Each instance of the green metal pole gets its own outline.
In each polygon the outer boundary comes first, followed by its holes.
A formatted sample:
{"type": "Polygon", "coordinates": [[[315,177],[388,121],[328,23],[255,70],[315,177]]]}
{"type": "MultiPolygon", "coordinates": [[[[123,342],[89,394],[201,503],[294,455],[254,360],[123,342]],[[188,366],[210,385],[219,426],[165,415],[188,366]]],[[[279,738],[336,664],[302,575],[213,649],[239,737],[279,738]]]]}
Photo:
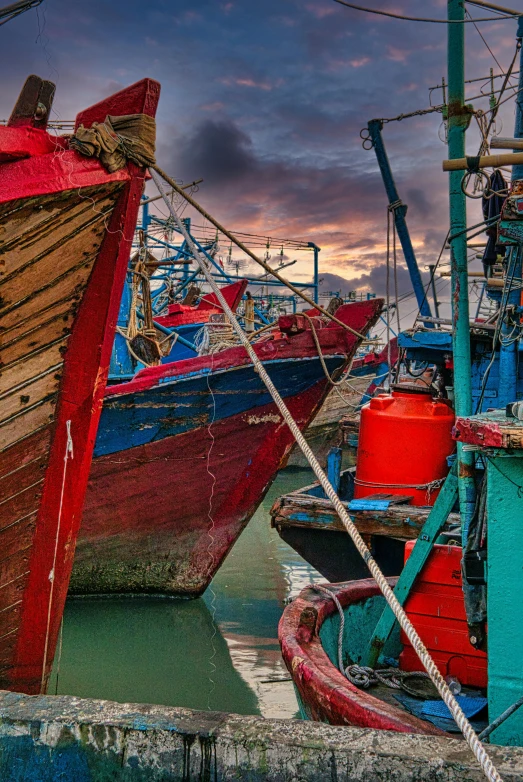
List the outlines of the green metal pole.
{"type": "MultiPolygon", "coordinates": [[[[454,381],[455,410],[457,416],[468,416],[472,414],[470,340],[466,224],[466,197],[461,188],[462,172],[450,172],[449,196],[450,207],[451,284],[452,298],[454,381]]],[[[464,84],[465,24],[448,24],[448,142],[450,159],[465,157],[465,135],[471,116],[470,110],[464,105],[464,84]]],[[[463,539],[464,546],[475,507],[474,456],[472,452],[463,452],[463,445],[458,442],[458,480],[463,539]]],[[[448,20],[461,21],[465,18],[465,0],[448,0],[448,20]]]]}

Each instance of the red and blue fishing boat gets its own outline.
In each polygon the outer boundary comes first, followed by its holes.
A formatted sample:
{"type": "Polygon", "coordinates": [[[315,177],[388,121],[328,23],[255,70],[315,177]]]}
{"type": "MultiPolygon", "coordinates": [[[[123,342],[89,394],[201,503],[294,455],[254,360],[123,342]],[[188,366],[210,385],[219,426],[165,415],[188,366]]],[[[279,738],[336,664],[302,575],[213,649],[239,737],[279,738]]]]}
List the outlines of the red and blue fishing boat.
{"type": "MultiPolygon", "coordinates": [[[[292,446],[293,437],[256,372],[243,347],[230,347],[219,352],[143,369],[131,381],[108,387],[105,395],[71,584],[73,593],[109,593],[144,592],[193,597],[201,595],[264,496],[292,446]]],[[[299,314],[281,317],[273,330],[264,332],[254,346],[302,430],[310,423],[331,387],[324,368],[335,379],[347,368],[362,338],[335,323],[318,317],[312,319],[320,345],[321,357],[311,331],[311,321],[299,314]]],[[[359,335],[368,333],[379,317],[384,301],[376,299],[340,306],[335,316],[359,335]]]]}
{"type": "MultiPolygon", "coordinates": [[[[52,663],[70,576],[76,540],[108,370],[118,310],[145,177],[145,168],[124,160],[111,174],[96,157],[86,157],[75,150],[69,138],[49,134],[46,129],[55,88],[52,83],[31,75],[26,82],[6,127],[0,127],[0,332],[1,345],[0,392],[2,403],[0,430],[0,687],[31,693],[44,691],[52,663]]],[[[154,117],[160,91],[159,83],[145,79],[77,115],[74,131],[126,115],[154,117]]]]}

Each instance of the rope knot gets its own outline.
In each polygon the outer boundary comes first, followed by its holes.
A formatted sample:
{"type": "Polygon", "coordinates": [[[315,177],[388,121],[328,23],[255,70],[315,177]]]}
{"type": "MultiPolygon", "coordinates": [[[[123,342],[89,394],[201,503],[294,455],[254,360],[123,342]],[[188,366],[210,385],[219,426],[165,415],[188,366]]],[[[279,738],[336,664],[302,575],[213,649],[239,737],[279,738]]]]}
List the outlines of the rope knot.
{"type": "Polygon", "coordinates": [[[467,169],[468,173],[475,174],[480,173],[480,156],[467,156],[466,159],[467,165],[467,169]]]}
{"type": "Polygon", "coordinates": [[[407,207],[406,204],[400,199],[397,200],[389,204],[388,207],[389,212],[395,213],[398,209],[403,207],[406,211],[407,207]]]}

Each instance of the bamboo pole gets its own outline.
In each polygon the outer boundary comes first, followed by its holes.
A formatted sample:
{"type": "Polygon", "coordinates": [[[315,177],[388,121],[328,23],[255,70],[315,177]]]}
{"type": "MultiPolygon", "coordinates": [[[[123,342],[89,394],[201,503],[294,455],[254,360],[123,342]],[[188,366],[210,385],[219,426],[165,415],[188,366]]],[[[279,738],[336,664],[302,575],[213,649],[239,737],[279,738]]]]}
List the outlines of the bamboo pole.
{"type": "Polygon", "coordinates": [[[519,149],[523,150],[523,138],[493,137],[490,142],[490,147],[497,149],[519,149]]]}
{"type": "Polygon", "coordinates": [[[479,169],[490,167],[497,168],[504,165],[523,164],[523,152],[518,153],[506,153],[476,157],[467,157],[445,160],[442,165],[443,171],[452,172],[466,170],[477,165],[479,169]]]}
{"type": "Polygon", "coordinates": [[[485,0],[467,0],[468,3],[475,6],[480,7],[499,12],[504,14],[518,16],[522,13],[521,12],[501,6],[497,4],[490,3],[485,0]]]}

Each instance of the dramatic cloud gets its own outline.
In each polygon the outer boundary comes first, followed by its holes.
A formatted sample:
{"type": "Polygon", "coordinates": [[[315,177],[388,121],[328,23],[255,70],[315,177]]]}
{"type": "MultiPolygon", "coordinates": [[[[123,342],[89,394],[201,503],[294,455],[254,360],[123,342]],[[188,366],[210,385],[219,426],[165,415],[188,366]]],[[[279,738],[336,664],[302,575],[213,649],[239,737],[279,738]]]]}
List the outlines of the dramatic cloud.
{"type": "MultiPolygon", "coordinates": [[[[371,117],[389,118],[442,102],[442,90],[432,90],[446,72],[446,26],[402,22],[348,10],[329,0],[267,0],[263,2],[202,0],[93,0],[87,5],[74,0],[45,0],[43,5],[0,28],[1,46],[0,118],[8,116],[24,78],[33,71],[58,83],[54,117],[72,119],[77,110],[147,75],[163,83],[158,122],[158,161],[175,176],[189,180],[205,178],[197,198],[217,217],[236,230],[312,241],[321,247],[321,270],[325,281],[334,276],[361,290],[367,287],[383,294],[386,253],[387,202],[373,151],[363,150],[359,133],[371,117]]],[[[400,195],[409,206],[408,220],[421,271],[438,256],[448,228],[447,179],[440,167],[447,154],[439,112],[385,124],[383,132],[400,195]]],[[[514,53],[516,26],[511,20],[482,25],[482,32],[504,69],[514,53]]],[[[467,25],[467,78],[487,75],[491,66],[498,68],[473,26],[467,25]]],[[[420,10],[420,0],[376,0],[375,5],[408,14],[420,10]]],[[[444,18],[446,3],[442,0],[427,0],[422,4],[424,15],[444,18]]],[[[301,258],[291,271],[295,279],[307,281],[311,275],[310,261],[301,258]]],[[[398,281],[401,292],[408,292],[409,282],[398,246],[398,281]]],[[[504,135],[512,133],[513,109],[509,103],[503,110],[504,135]]],[[[476,153],[479,137],[473,122],[468,141],[469,153],[476,153]]],[[[481,82],[470,85],[470,97],[486,90],[481,82]]],[[[477,213],[477,201],[470,205],[471,221],[477,213]]],[[[487,98],[480,105],[487,110],[487,98]]]]}

